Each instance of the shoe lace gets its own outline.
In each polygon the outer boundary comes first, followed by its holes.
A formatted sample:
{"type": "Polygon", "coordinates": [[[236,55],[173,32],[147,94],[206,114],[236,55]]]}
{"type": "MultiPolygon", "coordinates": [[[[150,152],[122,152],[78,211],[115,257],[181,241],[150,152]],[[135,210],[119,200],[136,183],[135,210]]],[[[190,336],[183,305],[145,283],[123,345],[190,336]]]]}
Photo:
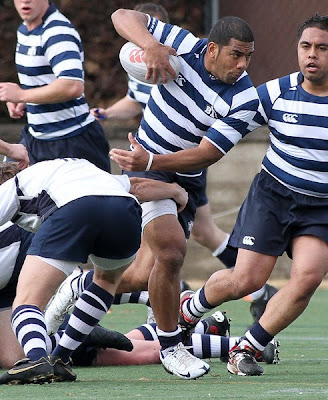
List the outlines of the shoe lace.
{"type": "Polygon", "coordinates": [[[176,346],[175,346],[171,354],[178,362],[185,365],[185,366],[189,366],[195,363],[194,357],[187,351],[192,347],[190,346],[185,346],[181,343],[180,343],[176,346]]]}

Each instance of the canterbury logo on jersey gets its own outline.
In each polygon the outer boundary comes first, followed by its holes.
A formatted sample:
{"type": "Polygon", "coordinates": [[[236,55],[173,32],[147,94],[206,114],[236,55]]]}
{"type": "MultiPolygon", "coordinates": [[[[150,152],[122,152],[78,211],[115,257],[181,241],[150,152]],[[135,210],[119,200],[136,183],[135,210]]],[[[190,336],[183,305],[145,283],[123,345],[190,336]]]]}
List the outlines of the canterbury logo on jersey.
{"type": "Polygon", "coordinates": [[[243,240],[243,244],[246,245],[252,246],[254,245],[255,237],[251,236],[244,236],[243,240]]]}
{"type": "Polygon", "coordinates": [[[298,121],[298,116],[297,114],[293,114],[285,113],[284,112],[283,117],[284,122],[291,123],[292,123],[296,124],[298,121]]]}
{"type": "Polygon", "coordinates": [[[216,111],[215,110],[213,105],[211,105],[207,104],[205,109],[204,112],[208,115],[213,118],[218,118],[218,115],[216,111]]]}
{"type": "Polygon", "coordinates": [[[175,81],[181,88],[183,85],[186,81],[186,80],[183,76],[183,75],[179,73],[179,74],[176,80],[175,81]]]}

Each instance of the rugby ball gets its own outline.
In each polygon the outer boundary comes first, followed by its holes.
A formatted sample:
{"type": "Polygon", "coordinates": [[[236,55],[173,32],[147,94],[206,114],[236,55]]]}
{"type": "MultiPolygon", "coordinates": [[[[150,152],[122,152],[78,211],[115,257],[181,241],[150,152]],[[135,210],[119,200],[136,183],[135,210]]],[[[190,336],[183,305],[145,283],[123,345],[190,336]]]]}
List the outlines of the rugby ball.
{"type": "MultiPolygon", "coordinates": [[[[119,59],[122,66],[126,72],[134,78],[142,82],[152,84],[152,79],[146,81],[145,76],[147,71],[147,67],[144,58],[144,50],[139,47],[131,42],[126,42],[122,47],[119,54],[119,59]]],[[[174,55],[170,55],[169,60],[170,64],[178,75],[180,66],[178,57],[174,55]]],[[[163,83],[160,75],[156,84],[159,85],[163,83]]],[[[171,76],[168,81],[169,82],[173,80],[171,76]]]]}

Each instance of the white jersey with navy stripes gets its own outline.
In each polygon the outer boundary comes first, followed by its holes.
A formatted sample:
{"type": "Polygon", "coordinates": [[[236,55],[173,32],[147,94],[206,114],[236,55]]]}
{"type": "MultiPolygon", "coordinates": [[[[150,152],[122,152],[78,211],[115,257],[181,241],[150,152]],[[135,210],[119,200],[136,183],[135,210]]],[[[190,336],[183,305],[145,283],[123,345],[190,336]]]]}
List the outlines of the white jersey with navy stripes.
{"type": "Polygon", "coordinates": [[[20,172],[0,186],[0,225],[6,222],[11,221],[31,232],[36,232],[43,221],[50,215],[59,208],[74,200],[87,196],[119,196],[136,198],[129,193],[130,187],[129,178],[125,175],[112,175],[98,168],[86,160],[66,158],[40,162],[35,164],[20,172]]]}
{"type": "Polygon", "coordinates": [[[328,97],[320,97],[309,94],[301,86],[304,77],[299,71],[287,76],[270,81],[260,86],[258,91],[261,102],[260,112],[262,116],[255,118],[259,124],[267,123],[270,130],[270,146],[261,166],[278,181],[292,190],[297,192],[318,197],[328,197],[328,97]]]}
{"type": "Polygon", "coordinates": [[[21,243],[20,236],[15,229],[12,229],[14,223],[8,222],[0,226],[0,290],[4,288],[7,284],[12,276],[18,254],[19,254],[20,246],[21,243]]]}
{"type": "Polygon", "coordinates": [[[207,39],[199,39],[185,29],[162,22],[148,15],[148,30],[158,41],[175,49],[180,60],[180,69],[177,79],[166,84],[153,87],[136,138],[146,149],[159,154],[167,154],[188,148],[197,146],[204,137],[225,154],[243,137],[257,127],[254,118],[259,102],[256,90],[246,72],[233,84],[227,84],[208,73],[204,66],[204,57],[207,46],[207,39]]]}
{"type": "MultiPolygon", "coordinates": [[[[16,64],[19,80],[22,88],[27,89],[41,87],[61,78],[84,81],[83,65],[84,55],[80,36],[68,19],[59,12],[52,3],[43,18],[43,23],[31,31],[28,31],[25,22],[17,30],[16,64]]],[[[41,104],[27,103],[27,117],[30,134],[39,139],[52,139],[66,135],[70,136],[77,135],[85,126],[94,121],[94,117],[89,112],[89,108],[84,96],[66,102],[51,104],[41,104]]]]}
{"type": "Polygon", "coordinates": [[[143,110],[144,110],[146,105],[148,102],[151,90],[152,89],[154,85],[146,83],[144,83],[136,79],[130,75],[128,73],[128,91],[127,95],[130,99],[139,103],[143,110]]]}

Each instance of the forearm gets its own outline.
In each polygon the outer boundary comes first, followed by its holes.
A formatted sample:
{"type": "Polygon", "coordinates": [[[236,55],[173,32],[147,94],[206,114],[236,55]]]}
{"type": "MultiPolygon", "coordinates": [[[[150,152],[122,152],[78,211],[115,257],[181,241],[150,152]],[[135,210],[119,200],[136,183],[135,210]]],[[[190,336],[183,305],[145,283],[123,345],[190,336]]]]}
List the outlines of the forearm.
{"type": "Polygon", "coordinates": [[[154,155],[153,161],[151,166],[151,170],[164,171],[170,171],[187,172],[189,171],[203,169],[208,167],[223,157],[223,153],[217,151],[210,153],[206,153],[201,151],[199,147],[194,147],[196,148],[187,149],[176,152],[171,154],[161,155],[154,155]]]}
{"type": "Polygon", "coordinates": [[[2,140],[0,138],[0,154],[7,156],[8,156],[9,151],[9,147],[10,145],[2,140]]]}
{"type": "Polygon", "coordinates": [[[41,104],[50,104],[68,101],[79,97],[83,94],[84,88],[84,84],[81,80],[66,79],[57,79],[50,84],[37,88],[22,90],[22,97],[18,102],[41,104]]]}
{"type": "Polygon", "coordinates": [[[170,198],[175,199],[177,198],[181,190],[183,190],[181,187],[175,184],[166,183],[161,181],[151,179],[143,178],[130,177],[131,187],[130,192],[137,197],[137,198],[141,203],[149,201],[153,201],[170,198]]]}
{"type": "Polygon", "coordinates": [[[124,97],[105,110],[106,118],[122,120],[134,118],[142,113],[142,108],[140,104],[136,101],[134,101],[128,97],[124,97]]]}
{"type": "Polygon", "coordinates": [[[155,38],[148,32],[147,27],[148,20],[146,15],[142,13],[135,11],[131,10],[119,9],[113,13],[111,17],[114,26],[118,34],[127,40],[132,42],[144,49],[150,47],[153,43],[157,42],[155,38]]]}

